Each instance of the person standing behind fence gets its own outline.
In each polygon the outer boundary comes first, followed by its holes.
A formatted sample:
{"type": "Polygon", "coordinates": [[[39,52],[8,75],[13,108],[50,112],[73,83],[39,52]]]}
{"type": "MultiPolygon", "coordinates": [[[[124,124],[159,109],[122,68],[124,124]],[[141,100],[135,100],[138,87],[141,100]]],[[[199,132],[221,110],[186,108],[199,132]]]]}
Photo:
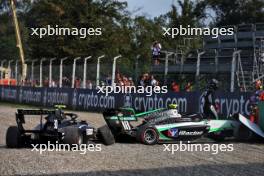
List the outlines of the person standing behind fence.
{"type": "Polygon", "coordinates": [[[185,91],[187,92],[191,92],[192,90],[192,86],[191,82],[188,82],[186,86],[185,87],[185,91]]]}
{"type": "Polygon", "coordinates": [[[180,92],[180,88],[178,84],[177,85],[176,81],[173,81],[171,85],[171,90],[174,92],[180,92]]]}
{"type": "Polygon", "coordinates": [[[75,83],[74,86],[75,84],[74,88],[80,88],[81,86],[81,80],[82,79],[79,78],[75,79],[75,83]]]}
{"type": "Polygon", "coordinates": [[[151,48],[152,52],[152,57],[154,61],[154,65],[159,65],[160,54],[161,48],[161,44],[157,41],[155,41],[152,46],[151,48]]]}
{"type": "Polygon", "coordinates": [[[145,77],[142,75],[140,78],[140,80],[138,84],[140,85],[138,86],[143,86],[144,88],[145,84],[145,77]]]}
{"type": "Polygon", "coordinates": [[[151,86],[156,87],[154,86],[158,86],[158,82],[157,81],[153,75],[151,75],[151,81],[150,82],[151,86]]]}

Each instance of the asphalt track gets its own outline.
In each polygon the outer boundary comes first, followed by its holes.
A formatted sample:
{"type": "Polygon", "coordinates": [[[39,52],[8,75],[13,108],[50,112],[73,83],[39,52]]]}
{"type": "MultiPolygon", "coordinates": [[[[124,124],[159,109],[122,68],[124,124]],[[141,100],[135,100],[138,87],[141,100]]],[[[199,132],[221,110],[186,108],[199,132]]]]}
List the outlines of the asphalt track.
{"type": "MultiPolygon", "coordinates": [[[[231,175],[240,176],[262,176],[264,173],[264,143],[236,143],[230,140],[227,144],[233,144],[233,151],[220,152],[217,154],[212,154],[212,152],[196,152],[178,151],[173,154],[165,150],[163,145],[148,146],[136,143],[117,143],[111,146],[102,146],[101,151],[93,152],[87,151],[86,155],[79,152],[68,151],[58,152],[54,151],[39,153],[29,148],[15,149],[7,149],[5,145],[5,137],[6,129],[11,125],[15,125],[15,114],[17,106],[0,104],[0,175],[63,175],[70,176],[75,175],[79,176],[92,175],[121,175],[165,175],[204,176],[227,176],[231,175]]],[[[95,113],[77,112],[81,119],[91,122],[95,127],[99,127],[105,123],[101,115],[95,113]]],[[[30,126],[34,126],[37,120],[33,118],[26,124],[30,126]]]]}

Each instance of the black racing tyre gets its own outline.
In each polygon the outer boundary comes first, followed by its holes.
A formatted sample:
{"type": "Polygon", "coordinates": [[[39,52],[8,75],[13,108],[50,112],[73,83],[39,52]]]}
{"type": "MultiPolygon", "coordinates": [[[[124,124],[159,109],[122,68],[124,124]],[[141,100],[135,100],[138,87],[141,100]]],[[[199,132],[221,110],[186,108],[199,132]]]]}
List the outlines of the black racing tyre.
{"type": "Polygon", "coordinates": [[[80,145],[84,143],[84,139],[83,135],[79,129],[80,128],[72,127],[65,127],[64,130],[64,135],[63,142],[67,144],[73,145],[74,144],[80,145]]]}
{"type": "Polygon", "coordinates": [[[155,145],[158,141],[158,136],[157,132],[153,127],[143,126],[141,127],[140,127],[137,133],[137,140],[142,143],[148,145],[155,145]]]}
{"type": "Polygon", "coordinates": [[[208,138],[212,139],[217,142],[223,142],[225,140],[225,136],[223,134],[219,133],[209,133],[208,136],[208,138]]]}
{"type": "Polygon", "coordinates": [[[115,143],[115,140],[114,136],[111,131],[107,125],[105,125],[99,128],[98,129],[99,136],[101,137],[103,144],[107,145],[111,145],[115,143]]]}
{"type": "Polygon", "coordinates": [[[22,139],[21,134],[17,126],[11,126],[7,129],[6,138],[6,146],[9,148],[18,148],[22,146],[22,139]]]}
{"type": "Polygon", "coordinates": [[[238,128],[238,129],[235,135],[236,140],[241,141],[248,141],[252,139],[254,135],[252,131],[244,125],[242,123],[238,128]]]}

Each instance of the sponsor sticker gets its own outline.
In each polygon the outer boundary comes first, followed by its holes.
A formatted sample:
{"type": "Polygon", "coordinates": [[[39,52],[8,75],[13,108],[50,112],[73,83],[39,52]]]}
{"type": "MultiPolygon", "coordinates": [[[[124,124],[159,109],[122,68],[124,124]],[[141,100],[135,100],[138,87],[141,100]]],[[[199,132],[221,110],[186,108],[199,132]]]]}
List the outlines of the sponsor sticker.
{"type": "Polygon", "coordinates": [[[86,129],[86,135],[93,135],[93,129],[86,129]]]}
{"type": "Polygon", "coordinates": [[[169,128],[168,135],[168,136],[173,137],[177,137],[178,135],[178,131],[180,131],[176,128],[171,128],[170,130],[169,128]]]}
{"type": "Polygon", "coordinates": [[[203,133],[203,131],[187,131],[183,130],[179,132],[179,135],[184,136],[193,136],[202,135],[203,133]]]}

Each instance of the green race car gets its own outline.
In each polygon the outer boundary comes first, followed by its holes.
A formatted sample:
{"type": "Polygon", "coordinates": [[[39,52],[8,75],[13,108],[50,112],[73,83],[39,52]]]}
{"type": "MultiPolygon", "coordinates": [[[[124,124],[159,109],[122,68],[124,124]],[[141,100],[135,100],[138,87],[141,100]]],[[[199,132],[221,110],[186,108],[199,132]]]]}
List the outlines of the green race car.
{"type": "Polygon", "coordinates": [[[129,136],[135,138],[139,142],[146,144],[151,145],[158,143],[166,142],[181,141],[192,141],[199,138],[203,136],[207,136],[216,140],[222,140],[226,137],[230,137],[235,135],[237,129],[240,124],[237,120],[212,120],[204,119],[202,114],[195,114],[183,115],[179,113],[178,114],[177,105],[171,105],[167,108],[163,108],[149,111],[141,113],[135,113],[134,109],[130,108],[111,109],[103,113],[105,121],[116,139],[122,136],[129,136]]]}

